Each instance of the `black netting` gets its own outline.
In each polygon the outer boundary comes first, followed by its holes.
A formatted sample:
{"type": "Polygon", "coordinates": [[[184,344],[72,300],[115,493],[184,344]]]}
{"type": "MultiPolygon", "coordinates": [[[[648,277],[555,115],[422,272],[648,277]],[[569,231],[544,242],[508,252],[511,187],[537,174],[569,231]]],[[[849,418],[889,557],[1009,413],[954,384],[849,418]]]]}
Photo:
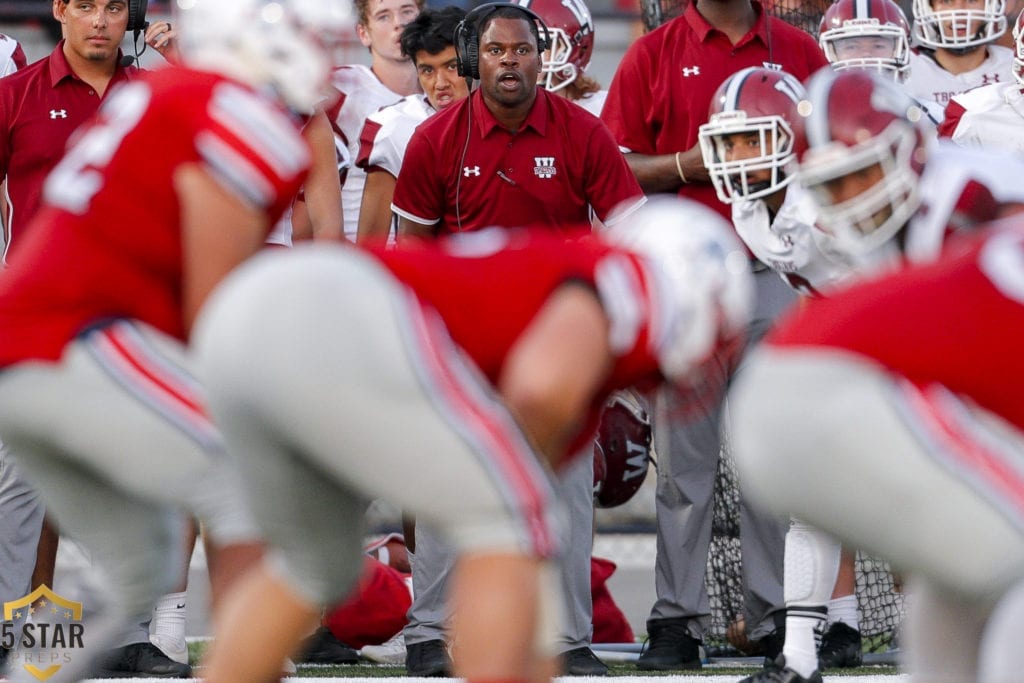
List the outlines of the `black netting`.
{"type": "MultiPolygon", "coordinates": [[[[816,37],[824,12],[830,4],[829,0],[764,0],[764,6],[772,14],[816,37]]],[[[640,0],[641,17],[646,30],[649,31],[681,13],[685,7],[687,0],[640,0]]]]}
{"type": "MultiPolygon", "coordinates": [[[[713,538],[709,555],[706,580],[712,611],[712,625],[705,638],[705,646],[726,651],[730,647],[726,640],[726,629],[742,615],[743,607],[739,534],[739,497],[735,468],[732,460],[725,451],[720,461],[714,498],[713,538]]],[[[858,552],[856,563],[857,570],[856,589],[861,619],[861,630],[867,651],[877,652],[889,649],[904,614],[904,598],[887,564],[858,552]]]]}

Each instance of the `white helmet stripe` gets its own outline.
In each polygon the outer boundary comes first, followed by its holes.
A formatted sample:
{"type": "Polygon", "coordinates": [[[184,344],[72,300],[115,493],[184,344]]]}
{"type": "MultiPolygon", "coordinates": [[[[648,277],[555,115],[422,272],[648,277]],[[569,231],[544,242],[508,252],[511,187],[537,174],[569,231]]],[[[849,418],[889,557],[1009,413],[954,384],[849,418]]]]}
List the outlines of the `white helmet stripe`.
{"type": "Polygon", "coordinates": [[[821,73],[819,78],[812,78],[808,85],[808,101],[814,104],[805,122],[806,139],[810,147],[815,147],[827,144],[831,139],[829,121],[829,100],[832,87],[835,81],[835,72],[830,71],[821,73]]]}
{"type": "Polygon", "coordinates": [[[870,0],[856,0],[855,5],[855,18],[871,18],[871,9],[870,0]]]}
{"type": "Polygon", "coordinates": [[[755,67],[749,67],[739,72],[732,78],[726,91],[724,99],[725,101],[722,111],[735,111],[739,109],[739,96],[743,85],[752,72],[757,68],[755,67]]]}

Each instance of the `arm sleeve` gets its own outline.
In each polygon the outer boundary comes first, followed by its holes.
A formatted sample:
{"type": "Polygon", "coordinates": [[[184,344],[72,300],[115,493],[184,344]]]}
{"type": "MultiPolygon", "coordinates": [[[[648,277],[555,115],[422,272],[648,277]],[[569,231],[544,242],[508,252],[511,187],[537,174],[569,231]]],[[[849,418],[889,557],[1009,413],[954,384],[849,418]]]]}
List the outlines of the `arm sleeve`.
{"type": "Polygon", "coordinates": [[[439,165],[440,156],[431,149],[430,140],[420,127],[413,135],[406,150],[403,166],[404,171],[398,175],[392,205],[393,211],[400,216],[424,225],[432,225],[440,221],[443,216],[445,195],[439,165]]]}
{"type": "Polygon", "coordinates": [[[955,134],[960,124],[962,116],[966,113],[966,109],[954,99],[950,100],[945,109],[945,117],[942,123],[938,127],[937,132],[939,138],[947,138],[955,140],[955,134]]]}

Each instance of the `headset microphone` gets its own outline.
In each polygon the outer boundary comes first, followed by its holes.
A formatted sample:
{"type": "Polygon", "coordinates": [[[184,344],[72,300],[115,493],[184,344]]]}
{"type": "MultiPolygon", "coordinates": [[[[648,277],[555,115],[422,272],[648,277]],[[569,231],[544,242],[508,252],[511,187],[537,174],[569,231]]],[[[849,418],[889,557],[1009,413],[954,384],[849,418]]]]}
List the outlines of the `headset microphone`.
{"type": "Polygon", "coordinates": [[[129,55],[124,55],[119,62],[122,67],[129,67],[133,65],[136,61],[136,57],[129,55]]]}

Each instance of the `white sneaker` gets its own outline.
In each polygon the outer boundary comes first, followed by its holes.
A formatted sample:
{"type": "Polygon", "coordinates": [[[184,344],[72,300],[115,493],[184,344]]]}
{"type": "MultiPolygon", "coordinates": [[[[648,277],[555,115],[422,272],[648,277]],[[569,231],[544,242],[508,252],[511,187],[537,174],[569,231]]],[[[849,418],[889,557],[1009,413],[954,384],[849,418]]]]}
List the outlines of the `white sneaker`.
{"type": "Polygon", "coordinates": [[[388,664],[404,664],[406,657],[406,647],[403,634],[404,633],[400,632],[384,643],[379,645],[369,645],[365,646],[359,651],[361,657],[373,662],[388,664]]]}
{"type": "Polygon", "coordinates": [[[169,658],[174,661],[183,664],[189,664],[189,653],[186,640],[183,638],[172,638],[162,634],[157,633],[150,635],[150,642],[155,646],[169,658]]]}

